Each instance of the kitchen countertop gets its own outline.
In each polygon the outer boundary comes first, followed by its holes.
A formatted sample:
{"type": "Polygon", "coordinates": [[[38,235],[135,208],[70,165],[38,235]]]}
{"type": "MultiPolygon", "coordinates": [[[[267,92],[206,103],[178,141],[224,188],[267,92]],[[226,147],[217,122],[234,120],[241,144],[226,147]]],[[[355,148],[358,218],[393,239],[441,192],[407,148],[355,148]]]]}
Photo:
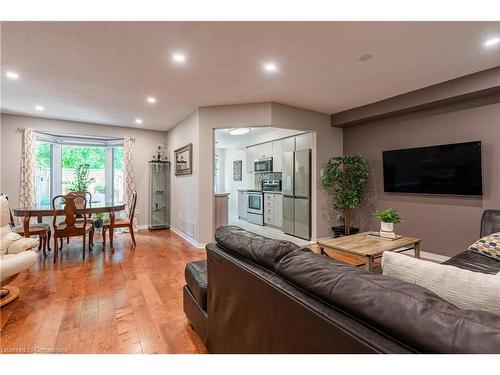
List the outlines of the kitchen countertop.
{"type": "Polygon", "coordinates": [[[264,191],[257,189],[237,189],[237,191],[242,192],[261,192],[267,194],[282,194],[282,191],[264,191]]]}
{"type": "Polygon", "coordinates": [[[277,194],[282,195],[282,191],[264,191],[264,194],[277,194]]]}
{"type": "Polygon", "coordinates": [[[215,197],[223,197],[228,196],[231,194],[229,193],[215,193],[215,197]]]}

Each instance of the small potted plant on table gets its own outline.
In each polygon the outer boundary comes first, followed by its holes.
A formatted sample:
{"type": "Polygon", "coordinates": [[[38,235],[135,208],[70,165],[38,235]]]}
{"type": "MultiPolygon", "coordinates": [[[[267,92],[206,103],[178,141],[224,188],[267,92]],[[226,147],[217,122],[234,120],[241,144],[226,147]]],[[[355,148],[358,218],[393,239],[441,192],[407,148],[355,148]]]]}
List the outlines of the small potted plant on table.
{"type": "Polygon", "coordinates": [[[106,214],[102,213],[96,213],[95,216],[94,225],[96,229],[101,229],[103,225],[104,215],[106,214]]]}
{"type": "Polygon", "coordinates": [[[395,209],[391,208],[386,208],[388,209],[381,210],[374,213],[374,215],[381,220],[381,224],[380,235],[382,237],[393,238],[397,237],[394,231],[394,224],[398,224],[402,222],[402,220],[399,214],[395,209]]]}

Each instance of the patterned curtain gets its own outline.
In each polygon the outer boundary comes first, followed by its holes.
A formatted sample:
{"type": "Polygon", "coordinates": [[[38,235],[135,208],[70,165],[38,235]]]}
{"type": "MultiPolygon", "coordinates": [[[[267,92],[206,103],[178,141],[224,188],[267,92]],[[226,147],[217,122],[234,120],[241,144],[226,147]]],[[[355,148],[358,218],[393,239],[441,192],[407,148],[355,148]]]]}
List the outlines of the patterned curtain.
{"type": "Polygon", "coordinates": [[[20,181],[19,204],[21,208],[27,208],[35,205],[35,156],[35,137],[33,129],[29,128],[25,128],[22,132],[22,149],[21,160],[20,181]]]}
{"type": "Polygon", "coordinates": [[[130,209],[130,205],[132,201],[133,193],[135,189],[135,181],[132,168],[132,147],[135,140],[127,136],[124,140],[124,169],[125,177],[124,175],[125,193],[125,200],[127,204],[127,210],[130,209]]]}

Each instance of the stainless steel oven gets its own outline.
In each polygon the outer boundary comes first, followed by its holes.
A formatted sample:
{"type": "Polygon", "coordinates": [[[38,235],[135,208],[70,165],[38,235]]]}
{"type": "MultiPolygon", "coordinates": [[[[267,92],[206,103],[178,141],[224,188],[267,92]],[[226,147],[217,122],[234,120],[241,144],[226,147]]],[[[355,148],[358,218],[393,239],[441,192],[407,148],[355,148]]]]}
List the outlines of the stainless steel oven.
{"type": "Polygon", "coordinates": [[[254,163],[254,173],[269,173],[273,172],[273,160],[272,156],[267,158],[260,158],[255,160],[254,163]]]}
{"type": "Polygon", "coordinates": [[[247,220],[252,223],[259,225],[263,225],[264,221],[263,214],[263,195],[262,191],[247,191],[248,206],[247,211],[247,220]]]}

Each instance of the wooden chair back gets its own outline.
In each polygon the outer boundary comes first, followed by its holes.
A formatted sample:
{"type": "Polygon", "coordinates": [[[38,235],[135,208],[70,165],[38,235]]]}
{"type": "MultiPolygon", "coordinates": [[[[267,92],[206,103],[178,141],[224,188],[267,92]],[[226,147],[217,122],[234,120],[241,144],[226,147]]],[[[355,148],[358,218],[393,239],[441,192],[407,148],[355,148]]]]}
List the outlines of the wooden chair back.
{"type": "Polygon", "coordinates": [[[133,223],[134,216],[136,207],[137,197],[137,191],[134,190],[133,192],[131,206],[130,205],[129,218],[130,222],[133,223]]]}
{"type": "MultiPolygon", "coordinates": [[[[90,192],[86,191],[79,191],[75,192],[70,192],[78,196],[84,196],[87,200],[88,207],[92,208],[92,195],[90,192]]],[[[83,205],[83,200],[81,197],[77,197],[75,200],[75,204],[78,210],[84,208],[82,205],[83,205]]],[[[77,214],[77,218],[81,218],[84,217],[80,214],[77,214]]],[[[91,218],[92,213],[89,213],[88,218],[91,218]]]]}
{"type": "Polygon", "coordinates": [[[57,214],[56,201],[59,199],[64,199],[64,206],[65,218],[64,222],[66,226],[63,230],[77,234],[83,231],[84,232],[87,225],[87,220],[86,215],[82,215],[84,220],[83,227],[76,227],[75,225],[77,217],[76,211],[79,209],[85,210],[87,207],[87,199],[85,195],[78,195],[74,193],[69,193],[65,195],[59,195],[55,196],[52,200],[53,220],[53,226],[56,232],[58,231],[57,220],[57,214]],[[78,201],[78,208],[76,201],[78,201]]]}

